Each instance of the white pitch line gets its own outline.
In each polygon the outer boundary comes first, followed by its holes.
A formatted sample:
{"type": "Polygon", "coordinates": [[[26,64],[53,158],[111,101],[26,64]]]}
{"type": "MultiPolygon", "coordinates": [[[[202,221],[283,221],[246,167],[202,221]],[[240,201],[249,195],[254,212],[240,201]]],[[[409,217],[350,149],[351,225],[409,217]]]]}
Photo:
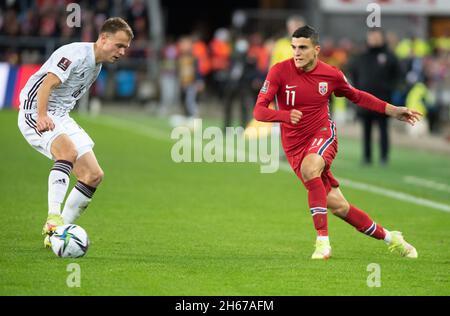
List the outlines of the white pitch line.
{"type": "MultiPolygon", "coordinates": [[[[427,207],[445,212],[450,213],[450,205],[422,198],[416,197],[412,195],[398,191],[388,189],[365,183],[343,178],[339,178],[340,183],[348,187],[358,190],[377,194],[383,196],[409,203],[427,207]]],[[[128,120],[107,116],[108,117],[102,116],[100,120],[92,119],[92,121],[98,124],[102,123],[109,126],[119,128],[123,128],[128,130],[154,139],[170,141],[170,133],[164,133],[159,130],[137,123],[128,120]]],[[[289,164],[285,162],[279,162],[280,170],[292,173],[293,172],[289,164]]]]}
{"type": "Polygon", "coordinates": [[[402,201],[408,202],[414,204],[424,206],[445,212],[450,213],[450,205],[436,202],[431,200],[426,199],[417,197],[409,194],[389,189],[385,189],[380,187],[368,184],[347,179],[340,179],[340,182],[352,188],[381,195],[402,201]]]}
{"type": "MultiPolygon", "coordinates": [[[[429,207],[438,210],[450,213],[450,205],[445,204],[422,198],[417,197],[409,194],[397,191],[391,189],[387,189],[369,184],[348,179],[343,178],[339,178],[338,181],[342,184],[350,188],[356,189],[362,191],[373,193],[391,198],[402,201],[407,202],[414,204],[429,207]]],[[[281,162],[279,167],[284,171],[292,172],[291,167],[287,163],[281,162]]]]}
{"type": "Polygon", "coordinates": [[[166,133],[158,129],[156,129],[150,126],[143,125],[137,122],[136,123],[129,120],[117,118],[117,117],[106,115],[102,115],[99,119],[95,117],[85,116],[82,118],[86,118],[97,124],[105,125],[110,127],[117,128],[125,129],[128,131],[132,131],[144,136],[159,140],[170,141],[170,133],[166,133]]]}
{"type": "Polygon", "coordinates": [[[445,184],[426,179],[413,176],[405,176],[403,179],[405,183],[412,184],[418,186],[424,187],[435,190],[442,191],[449,193],[450,193],[450,186],[445,184]]]}

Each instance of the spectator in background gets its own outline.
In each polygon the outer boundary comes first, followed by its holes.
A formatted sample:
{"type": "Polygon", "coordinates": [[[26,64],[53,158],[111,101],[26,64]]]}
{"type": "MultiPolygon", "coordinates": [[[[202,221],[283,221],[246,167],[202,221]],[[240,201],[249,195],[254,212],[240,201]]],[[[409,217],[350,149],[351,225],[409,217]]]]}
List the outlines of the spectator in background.
{"type": "Polygon", "coordinates": [[[214,37],[209,45],[211,57],[211,63],[212,79],[214,86],[219,99],[222,99],[224,95],[224,90],[227,79],[227,74],[229,69],[230,63],[230,58],[232,50],[230,43],[230,35],[228,30],[224,28],[220,28],[215,31],[214,37]]]}
{"type": "Polygon", "coordinates": [[[338,44],[337,46],[332,38],[324,38],[321,44],[321,53],[319,59],[327,63],[340,69],[343,69],[347,65],[350,54],[354,52],[354,46],[351,40],[347,38],[343,38],[339,40],[338,44]]]}
{"type": "MultiPolygon", "coordinates": [[[[424,58],[423,63],[425,82],[430,95],[429,99],[431,101],[426,102],[427,108],[427,116],[429,131],[431,133],[436,133],[440,132],[442,118],[445,116],[444,111],[446,105],[450,104],[450,46],[446,47],[444,38],[442,38],[442,43],[437,43],[431,55],[424,58]]],[[[450,36],[448,39],[450,45],[450,36]]]]}
{"type": "Polygon", "coordinates": [[[3,28],[4,21],[3,12],[2,8],[0,6],[0,35],[3,28]]]}
{"type": "Polygon", "coordinates": [[[184,113],[187,118],[192,119],[199,116],[197,100],[198,93],[203,90],[203,81],[198,68],[198,61],[193,54],[193,43],[191,37],[185,36],[179,40],[178,48],[179,52],[178,63],[178,74],[181,91],[181,96],[184,113]]]}
{"type": "Polygon", "coordinates": [[[77,28],[73,27],[71,27],[67,24],[67,20],[65,16],[61,16],[59,20],[59,24],[60,36],[64,41],[69,42],[73,41],[73,39],[76,35],[77,28]]]}
{"type": "Polygon", "coordinates": [[[164,47],[162,51],[162,56],[161,70],[159,78],[160,89],[160,115],[167,115],[171,107],[177,102],[177,98],[179,94],[177,72],[177,66],[178,52],[176,44],[172,39],[169,39],[164,47]]]}
{"type": "Polygon", "coordinates": [[[129,58],[138,58],[143,59],[148,58],[151,53],[148,42],[149,38],[149,26],[147,6],[146,1],[142,0],[127,0],[123,7],[124,11],[123,12],[127,18],[130,23],[135,34],[134,44],[132,48],[129,53],[129,58]]]}
{"type": "Polygon", "coordinates": [[[431,53],[431,47],[429,43],[423,39],[415,36],[411,36],[408,38],[402,39],[397,45],[395,50],[395,54],[396,54],[398,58],[403,59],[418,57],[419,58],[423,58],[431,53]]]}
{"type": "Polygon", "coordinates": [[[137,20],[135,19],[144,18],[145,22],[148,26],[147,15],[147,10],[146,1],[142,0],[130,0],[129,3],[127,13],[127,18],[133,23],[137,20]]]}
{"type": "Polygon", "coordinates": [[[144,58],[148,57],[149,52],[148,51],[148,42],[147,44],[148,37],[146,20],[142,17],[138,17],[134,20],[133,24],[133,29],[136,35],[134,48],[130,50],[129,56],[133,58],[144,58]]]}
{"type": "Polygon", "coordinates": [[[95,28],[93,22],[93,12],[89,10],[85,10],[87,11],[82,14],[83,27],[81,30],[81,40],[84,41],[92,41],[94,37],[94,33],[95,28]]]}
{"type": "Polygon", "coordinates": [[[248,53],[248,57],[253,60],[256,65],[256,70],[257,68],[259,82],[255,82],[255,84],[258,83],[260,84],[254,88],[257,94],[268,72],[271,56],[271,52],[273,48],[273,41],[270,39],[264,42],[262,34],[258,32],[251,34],[249,41],[250,46],[248,53]]]}
{"type": "Polygon", "coordinates": [[[424,80],[418,78],[417,82],[414,83],[408,93],[406,99],[406,105],[410,110],[419,111],[422,113],[424,118],[415,126],[416,128],[414,129],[407,127],[407,131],[409,135],[416,136],[422,136],[428,134],[428,129],[431,129],[430,123],[434,123],[435,116],[434,113],[434,102],[433,97],[424,80]]]}
{"type": "Polygon", "coordinates": [[[32,9],[28,9],[22,16],[20,24],[21,28],[21,35],[26,36],[34,36],[36,35],[39,28],[39,17],[38,17],[36,12],[32,9]]]}
{"type": "Polygon", "coordinates": [[[231,58],[231,64],[225,91],[224,124],[224,131],[227,126],[232,126],[232,114],[233,104],[236,98],[240,104],[241,116],[241,126],[245,127],[248,124],[250,107],[256,98],[253,97],[252,83],[257,77],[257,60],[249,56],[249,43],[245,37],[239,37],[236,41],[231,58]]]}
{"type": "Polygon", "coordinates": [[[271,66],[279,62],[292,58],[291,37],[294,32],[299,28],[305,25],[305,21],[302,16],[294,15],[287,19],[286,25],[286,29],[287,33],[284,37],[277,40],[273,49],[271,62],[271,66]]]}
{"type": "Polygon", "coordinates": [[[211,62],[208,50],[208,47],[204,40],[203,41],[202,36],[199,32],[195,32],[192,34],[193,46],[193,54],[197,60],[198,61],[198,65],[199,71],[202,77],[204,78],[208,76],[210,74],[211,70],[211,62]]]}
{"type": "Polygon", "coordinates": [[[99,0],[95,1],[95,8],[94,6],[95,15],[102,15],[107,16],[110,14],[110,10],[112,6],[112,1],[108,0],[99,0]]]}
{"type": "MultiPolygon", "coordinates": [[[[400,75],[400,69],[398,61],[394,54],[388,50],[385,39],[384,31],[379,28],[372,28],[367,33],[367,50],[355,58],[349,68],[350,73],[352,77],[354,86],[390,103],[392,95],[400,75]]],[[[387,116],[363,109],[358,106],[358,112],[363,124],[363,164],[368,165],[372,164],[372,127],[374,122],[377,122],[380,130],[380,163],[385,166],[388,162],[389,150],[388,119],[387,116]]]]}
{"type": "Polygon", "coordinates": [[[271,38],[264,40],[262,34],[258,32],[251,34],[249,41],[250,46],[248,53],[248,59],[254,63],[254,73],[251,84],[253,98],[256,100],[258,94],[263,84],[268,72],[271,59],[271,55],[273,48],[274,44],[274,40],[271,38]]]}
{"type": "Polygon", "coordinates": [[[8,9],[5,14],[5,15],[3,19],[3,27],[0,33],[9,36],[18,36],[20,33],[20,26],[17,15],[16,11],[12,9],[8,9]]]}
{"type": "Polygon", "coordinates": [[[54,11],[48,11],[41,17],[40,22],[39,32],[39,36],[46,37],[55,37],[57,34],[57,16],[54,11]]]}

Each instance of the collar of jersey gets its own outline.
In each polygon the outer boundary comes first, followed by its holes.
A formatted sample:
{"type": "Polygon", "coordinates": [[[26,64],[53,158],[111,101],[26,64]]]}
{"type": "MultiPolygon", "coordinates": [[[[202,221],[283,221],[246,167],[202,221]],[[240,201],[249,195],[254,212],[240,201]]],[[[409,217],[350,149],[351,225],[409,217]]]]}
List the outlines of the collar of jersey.
{"type": "Polygon", "coordinates": [[[321,62],[322,61],[318,60],[315,67],[310,71],[306,72],[301,69],[300,69],[295,66],[295,62],[293,57],[291,60],[292,67],[293,66],[295,68],[297,73],[299,74],[303,74],[307,73],[309,74],[314,72],[317,68],[321,62]]]}

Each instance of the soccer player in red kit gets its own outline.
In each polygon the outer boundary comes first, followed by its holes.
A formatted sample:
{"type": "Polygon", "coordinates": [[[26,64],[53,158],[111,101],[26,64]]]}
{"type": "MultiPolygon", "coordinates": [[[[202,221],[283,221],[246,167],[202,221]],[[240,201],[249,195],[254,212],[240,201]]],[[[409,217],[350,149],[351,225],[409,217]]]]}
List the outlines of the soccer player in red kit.
{"type": "Polygon", "coordinates": [[[421,114],[403,107],[396,107],[350,85],[341,71],[319,60],[318,55],[320,50],[318,33],[311,26],[305,26],[296,30],[292,35],[291,44],[293,51],[293,58],[279,63],[272,67],[260,92],[254,110],[255,120],[266,122],[280,122],[282,144],[289,163],[308,191],[308,202],[317,234],[316,247],[311,259],[328,259],[331,255],[331,248],[328,236],[327,209],[366,235],[385,241],[389,245],[389,249],[409,258],[417,258],[417,251],[413,246],[406,242],[400,232],[389,231],[373,221],[365,212],[348,203],[339,188],[339,183],[334,177],[330,169],[337,152],[337,136],[335,123],[329,118],[329,99],[332,92],[337,96],[344,96],[357,105],[395,118],[413,125],[420,119],[421,114]],[[269,103],[276,97],[278,111],[268,108],[269,103]]]}

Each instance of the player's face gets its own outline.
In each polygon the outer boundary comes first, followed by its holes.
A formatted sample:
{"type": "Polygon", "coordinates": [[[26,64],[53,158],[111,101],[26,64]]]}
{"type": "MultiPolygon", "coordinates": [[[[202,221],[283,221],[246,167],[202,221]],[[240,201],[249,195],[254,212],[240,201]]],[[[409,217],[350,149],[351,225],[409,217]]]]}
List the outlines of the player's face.
{"type": "Polygon", "coordinates": [[[369,47],[379,47],[383,46],[384,42],[383,34],[381,32],[377,31],[372,31],[374,32],[368,32],[367,37],[367,43],[369,47]]]}
{"type": "Polygon", "coordinates": [[[316,62],[320,49],[320,45],[314,45],[309,38],[297,38],[293,37],[291,41],[291,46],[293,50],[294,60],[295,64],[297,68],[301,68],[305,70],[308,70],[314,66],[316,62]]]}
{"type": "Polygon", "coordinates": [[[131,39],[129,37],[124,31],[119,31],[114,34],[102,34],[103,52],[103,58],[105,62],[114,63],[125,55],[126,51],[130,46],[131,39]]]}

